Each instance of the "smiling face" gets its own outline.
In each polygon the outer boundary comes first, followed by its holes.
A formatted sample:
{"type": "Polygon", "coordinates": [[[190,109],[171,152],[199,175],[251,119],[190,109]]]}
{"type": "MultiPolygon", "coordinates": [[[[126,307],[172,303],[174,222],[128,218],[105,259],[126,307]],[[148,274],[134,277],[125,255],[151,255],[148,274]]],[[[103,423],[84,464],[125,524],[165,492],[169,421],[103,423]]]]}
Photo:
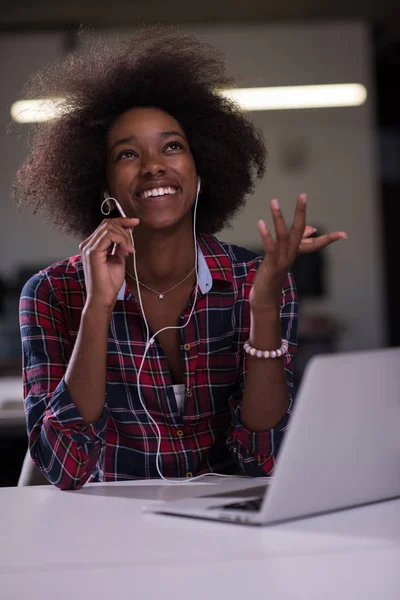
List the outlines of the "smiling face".
{"type": "Polygon", "coordinates": [[[197,174],[194,160],[184,133],[178,122],[170,115],[157,108],[148,107],[132,109],[122,114],[114,123],[108,132],[107,141],[107,178],[108,192],[119,201],[127,216],[140,218],[141,224],[153,229],[159,229],[172,227],[181,222],[191,223],[191,209],[195,200],[197,184],[197,174]]]}

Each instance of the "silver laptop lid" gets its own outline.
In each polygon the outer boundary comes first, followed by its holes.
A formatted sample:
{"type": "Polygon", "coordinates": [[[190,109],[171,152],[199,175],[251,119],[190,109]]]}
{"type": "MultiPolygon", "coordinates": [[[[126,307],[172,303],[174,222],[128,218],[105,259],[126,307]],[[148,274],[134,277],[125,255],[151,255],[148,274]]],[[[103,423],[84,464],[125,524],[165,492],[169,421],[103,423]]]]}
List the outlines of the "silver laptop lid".
{"type": "Polygon", "coordinates": [[[303,516],[389,498],[400,495],[400,347],[380,350],[319,356],[310,361],[297,396],[292,421],[289,426],[290,434],[285,437],[277,462],[274,481],[263,502],[262,511],[267,522],[303,516]]]}

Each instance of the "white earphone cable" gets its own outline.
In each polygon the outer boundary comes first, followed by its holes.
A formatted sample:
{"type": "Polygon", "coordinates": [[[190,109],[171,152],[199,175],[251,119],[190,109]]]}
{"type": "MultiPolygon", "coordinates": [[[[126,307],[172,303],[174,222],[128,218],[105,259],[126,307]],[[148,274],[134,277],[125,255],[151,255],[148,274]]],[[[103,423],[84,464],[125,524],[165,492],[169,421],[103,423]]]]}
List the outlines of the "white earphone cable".
{"type": "MultiPolygon", "coordinates": [[[[158,424],[148,411],[143,400],[140,387],[140,377],[148,350],[155,340],[155,337],[164,331],[172,329],[183,329],[188,325],[193,314],[195,308],[198,295],[198,250],[196,236],[196,220],[198,199],[200,190],[200,177],[198,177],[198,182],[193,217],[193,233],[195,252],[195,272],[196,276],[195,293],[192,307],[189,315],[183,326],[168,326],[158,330],[150,339],[150,333],[142,301],[140,286],[137,286],[138,297],[145,324],[146,332],[146,344],[145,349],[137,375],[137,381],[139,400],[157,436],[156,468],[160,478],[171,483],[189,483],[208,476],[228,477],[237,477],[237,475],[220,474],[213,472],[206,473],[186,479],[174,479],[166,478],[162,473],[160,466],[161,433],[158,424]]],[[[109,202],[113,202],[116,206],[121,216],[126,218],[126,215],[119,203],[114,197],[106,197],[101,206],[101,211],[104,215],[108,215],[111,211],[109,202]],[[107,206],[107,210],[103,207],[107,206]]],[[[138,281],[136,257],[135,251],[133,254],[133,263],[135,276],[138,281]]],[[[134,245],[133,235],[131,229],[129,231],[133,247],[134,245]]]]}

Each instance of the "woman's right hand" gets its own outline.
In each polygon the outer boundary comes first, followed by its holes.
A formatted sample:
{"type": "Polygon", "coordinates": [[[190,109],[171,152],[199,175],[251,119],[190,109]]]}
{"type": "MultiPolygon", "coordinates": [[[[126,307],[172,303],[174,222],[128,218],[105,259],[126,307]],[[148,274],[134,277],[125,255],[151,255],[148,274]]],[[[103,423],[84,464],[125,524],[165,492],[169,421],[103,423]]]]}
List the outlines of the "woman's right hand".
{"type": "Polygon", "coordinates": [[[136,218],[121,218],[105,219],[93,233],[90,237],[83,241],[79,246],[81,252],[85,278],[87,297],[85,305],[108,310],[112,310],[115,304],[117,296],[125,278],[125,266],[128,255],[134,252],[129,230],[133,231],[140,221],[136,218]],[[110,246],[116,244],[114,253],[110,254],[110,246]]]}

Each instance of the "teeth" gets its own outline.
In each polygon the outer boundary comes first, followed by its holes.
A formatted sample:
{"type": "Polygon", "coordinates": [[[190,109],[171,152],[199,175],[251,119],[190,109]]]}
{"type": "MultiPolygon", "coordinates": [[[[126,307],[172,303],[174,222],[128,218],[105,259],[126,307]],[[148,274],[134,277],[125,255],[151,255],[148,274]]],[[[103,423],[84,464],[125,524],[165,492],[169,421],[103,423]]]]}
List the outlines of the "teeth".
{"type": "Polygon", "coordinates": [[[149,190],[144,191],[141,195],[143,198],[147,198],[153,196],[153,197],[165,195],[171,195],[176,193],[176,188],[170,187],[167,187],[163,188],[156,188],[149,190]]]}

